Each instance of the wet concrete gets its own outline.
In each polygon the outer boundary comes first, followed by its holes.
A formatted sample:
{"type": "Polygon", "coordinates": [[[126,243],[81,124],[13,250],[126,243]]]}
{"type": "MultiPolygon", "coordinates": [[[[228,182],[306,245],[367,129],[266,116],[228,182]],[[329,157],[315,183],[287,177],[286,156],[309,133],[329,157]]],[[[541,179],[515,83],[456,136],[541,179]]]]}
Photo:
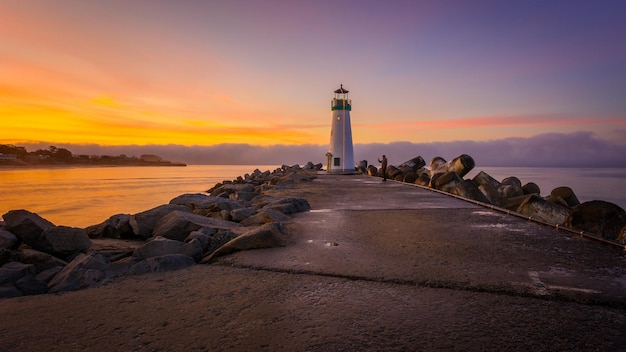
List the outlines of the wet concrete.
{"type": "Polygon", "coordinates": [[[429,287],[442,287],[474,291],[599,303],[626,306],[626,260],[623,250],[562,231],[418,187],[360,175],[346,176],[322,174],[312,182],[300,183],[297,187],[273,190],[278,194],[306,198],[312,206],[311,212],[297,214],[287,225],[291,242],[288,247],[238,253],[220,260],[225,264],[279,271],[309,273],[374,281],[403,283],[429,287]]]}

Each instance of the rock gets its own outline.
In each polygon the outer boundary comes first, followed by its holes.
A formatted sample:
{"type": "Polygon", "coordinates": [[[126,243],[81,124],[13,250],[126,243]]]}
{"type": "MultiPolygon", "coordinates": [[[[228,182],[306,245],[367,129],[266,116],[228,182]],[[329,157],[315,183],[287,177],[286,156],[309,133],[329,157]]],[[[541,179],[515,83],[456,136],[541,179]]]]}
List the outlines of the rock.
{"type": "Polygon", "coordinates": [[[4,298],[19,297],[24,295],[22,291],[15,287],[16,286],[12,283],[6,283],[8,284],[0,285],[0,298],[4,298]]]}
{"type": "Polygon", "coordinates": [[[12,233],[8,231],[1,229],[0,230],[0,248],[11,249],[15,249],[17,246],[18,242],[18,238],[12,233]]]}
{"type": "Polygon", "coordinates": [[[101,254],[96,252],[92,252],[88,254],[80,254],[57,274],[49,283],[49,292],[54,293],[77,290],[93,286],[107,278],[112,274],[108,272],[110,264],[107,258],[101,254]]]}
{"type": "Polygon", "coordinates": [[[17,253],[20,253],[14,258],[18,261],[25,264],[34,264],[37,272],[43,271],[55,267],[62,267],[68,264],[67,262],[53,255],[36,250],[32,249],[23,249],[17,253]]]}
{"type": "Polygon", "coordinates": [[[413,184],[417,180],[418,176],[416,173],[411,171],[405,174],[404,174],[402,182],[407,183],[413,184]]]}
{"type": "Polygon", "coordinates": [[[285,221],[290,218],[282,212],[278,210],[269,208],[269,209],[264,208],[257,213],[241,221],[241,225],[246,226],[256,226],[269,223],[285,221]]]}
{"type": "Polygon", "coordinates": [[[307,200],[300,198],[287,197],[289,198],[281,198],[277,200],[268,203],[262,207],[262,210],[272,209],[277,210],[285,214],[292,214],[310,210],[310,205],[307,200]]]}
{"type": "Polygon", "coordinates": [[[30,264],[25,264],[17,262],[10,262],[0,267],[0,285],[3,285],[7,283],[14,283],[21,278],[29,275],[33,275],[36,273],[36,269],[34,265],[30,264]]]}
{"type": "Polygon", "coordinates": [[[254,208],[250,207],[246,208],[233,209],[230,213],[230,214],[232,221],[239,222],[255,214],[258,211],[254,208]]]}
{"type": "Polygon", "coordinates": [[[109,238],[118,239],[131,238],[135,235],[133,229],[130,223],[130,214],[117,214],[110,217],[100,224],[87,227],[85,230],[90,238],[109,238]]]}
{"type": "Polygon", "coordinates": [[[522,184],[518,177],[511,176],[511,177],[504,178],[501,182],[502,185],[506,185],[513,186],[521,188],[522,186],[522,184]]]}
{"type": "Polygon", "coordinates": [[[573,207],[574,207],[580,204],[580,203],[577,197],[572,189],[568,187],[556,187],[558,188],[553,189],[551,193],[552,198],[553,197],[559,197],[561,198],[566,202],[568,206],[573,207]]]}
{"type": "Polygon", "coordinates": [[[246,232],[225,244],[208,256],[205,256],[201,263],[210,263],[214,258],[232,253],[238,251],[253,249],[268,248],[286,245],[286,240],[282,226],[278,223],[269,223],[246,232]]]}
{"type": "Polygon", "coordinates": [[[144,240],[151,237],[154,229],[159,221],[166,215],[174,211],[186,212],[191,213],[191,209],[183,205],[171,204],[162,205],[146,211],[132,215],[130,218],[130,224],[136,237],[144,240]]]}
{"type": "Polygon", "coordinates": [[[529,195],[526,200],[524,200],[518,208],[517,212],[536,219],[539,219],[551,224],[557,225],[563,224],[570,214],[571,209],[552,203],[536,195],[529,195]]]}
{"type": "Polygon", "coordinates": [[[183,254],[197,261],[201,260],[203,256],[203,251],[201,243],[196,239],[187,243],[162,237],[157,237],[134,250],[133,256],[140,259],[144,259],[172,254],[183,254]]]}
{"type": "Polygon", "coordinates": [[[480,187],[482,185],[489,185],[495,189],[497,190],[501,185],[501,183],[496,180],[492,177],[483,171],[481,171],[476,175],[474,176],[473,181],[475,183],[480,187]]]}
{"type": "Polygon", "coordinates": [[[60,266],[56,266],[42,271],[38,273],[35,277],[38,281],[49,283],[64,267],[60,266]]]}
{"type": "Polygon", "coordinates": [[[624,226],[621,230],[619,234],[617,239],[616,240],[620,243],[625,244],[626,242],[626,226],[624,226]]]}
{"type": "MultiPolygon", "coordinates": [[[[505,207],[507,204],[507,199],[489,182],[487,182],[482,184],[478,184],[478,188],[481,192],[486,197],[490,204],[500,207],[505,207]]],[[[476,183],[474,178],[472,182],[476,183]]]]}
{"type": "Polygon", "coordinates": [[[191,208],[198,207],[205,208],[219,201],[219,197],[210,196],[205,194],[198,193],[194,194],[186,194],[180,195],[170,200],[169,204],[176,205],[182,205],[191,208]]]}
{"type": "Polygon", "coordinates": [[[585,202],[576,207],[571,213],[565,222],[565,226],[575,229],[584,231],[600,235],[604,238],[611,240],[620,240],[620,234],[626,225],[626,213],[624,209],[612,203],[598,200],[585,202]]]}
{"type": "Polygon", "coordinates": [[[373,165],[369,165],[367,168],[367,173],[369,176],[378,177],[379,175],[378,169],[377,167],[373,165]]]}
{"type": "Polygon", "coordinates": [[[408,173],[412,172],[414,173],[418,170],[426,165],[426,164],[424,160],[421,156],[417,156],[415,157],[402,163],[403,164],[398,165],[398,169],[402,171],[402,173],[408,173]]]}
{"type": "Polygon", "coordinates": [[[188,243],[195,239],[201,244],[202,249],[204,253],[208,251],[210,240],[211,242],[211,237],[217,233],[217,230],[209,227],[204,227],[196,231],[192,231],[184,241],[186,243],[188,243]]]}
{"type": "Polygon", "coordinates": [[[181,254],[171,254],[155,257],[151,257],[145,260],[139,262],[133,265],[126,271],[125,275],[140,275],[144,274],[179,270],[194,265],[195,263],[194,259],[188,256],[181,254]]]}
{"type": "Polygon", "coordinates": [[[418,177],[415,181],[414,184],[420,185],[426,187],[430,184],[431,179],[429,174],[421,173],[420,173],[418,177]]]}
{"type": "Polygon", "coordinates": [[[220,229],[213,235],[209,239],[208,247],[205,251],[205,256],[210,254],[239,235],[229,230],[224,229],[220,229]]]}
{"type": "Polygon", "coordinates": [[[20,279],[15,282],[15,287],[22,291],[24,295],[31,295],[44,294],[48,291],[48,287],[47,283],[39,280],[34,277],[29,275],[24,277],[20,279]]]}
{"type": "Polygon", "coordinates": [[[221,228],[226,229],[236,227],[241,227],[238,223],[227,221],[220,219],[207,217],[186,212],[177,211],[173,211],[162,218],[154,228],[153,235],[155,237],[161,236],[162,237],[179,241],[184,241],[190,233],[204,227],[217,228],[221,228]]]}
{"type": "Polygon", "coordinates": [[[455,186],[450,190],[450,193],[467,199],[470,199],[484,203],[490,203],[488,199],[485,196],[471,180],[463,180],[455,186]]]}
{"type": "Polygon", "coordinates": [[[522,189],[525,195],[532,194],[540,195],[541,191],[540,192],[540,187],[536,184],[532,182],[530,182],[522,186],[522,189]]]}
{"type": "Polygon", "coordinates": [[[438,172],[453,172],[457,174],[461,178],[470,172],[474,168],[475,164],[473,158],[466,154],[463,154],[440,166],[438,172]]]}
{"type": "Polygon", "coordinates": [[[502,184],[502,186],[498,188],[498,191],[502,196],[506,198],[510,198],[519,196],[523,196],[524,194],[522,187],[520,186],[509,184],[502,184]]]}
{"type": "MultiPolygon", "coordinates": [[[[402,171],[396,167],[392,165],[388,165],[385,171],[386,174],[388,179],[390,179],[394,180],[396,177],[401,176],[402,176],[402,171]]],[[[383,174],[381,173],[380,175],[382,176],[383,174]]]]}
{"type": "Polygon", "coordinates": [[[450,192],[452,188],[454,188],[457,184],[461,182],[462,180],[457,173],[453,172],[448,172],[444,174],[435,174],[440,175],[435,178],[431,179],[432,188],[440,190],[444,192],[450,192]]]}
{"type": "Polygon", "coordinates": [[[12,210],[2,216],[5,222],[6,230],[14,234],[19,239],[28,245],[32,247],[42,232],[55,227],[54,224],[34,213],[24,210],[12,210]]]}
{"type": "Polygon", "coordinates": [[[43,232],[32,246],[34,249],[63,258],[82,252],[88,249],[92,244],[85,230],[81,228],[76,228],[63,226],[59,226],[48,229],[43,232]]]}
{"type": "Polygon", "coordinates": [[[435,174],[440,173],[445,173],[439,170],[439,169],[443,167],[446,163],[445,159],[441,157],[435,157],[430,161],[431,179],[435,174]]]}

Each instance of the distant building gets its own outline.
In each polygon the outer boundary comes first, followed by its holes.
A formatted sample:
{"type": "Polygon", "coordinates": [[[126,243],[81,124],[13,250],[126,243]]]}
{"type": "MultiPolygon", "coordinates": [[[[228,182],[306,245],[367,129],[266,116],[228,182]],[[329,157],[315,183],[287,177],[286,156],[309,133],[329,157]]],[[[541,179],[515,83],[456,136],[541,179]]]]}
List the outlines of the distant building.
{"type": "Polygon", "coordinates": [[[0,161],[17,161],[17,156],[12,154],[6,154],[0,153],[0,161]]]}
{"type": "Polygon", "coordinates": [[[144,154],[140,156],[139,159],[145,162],[160,162],[164,160],[160,157],[156,155],[146,154],[144,154]]]}

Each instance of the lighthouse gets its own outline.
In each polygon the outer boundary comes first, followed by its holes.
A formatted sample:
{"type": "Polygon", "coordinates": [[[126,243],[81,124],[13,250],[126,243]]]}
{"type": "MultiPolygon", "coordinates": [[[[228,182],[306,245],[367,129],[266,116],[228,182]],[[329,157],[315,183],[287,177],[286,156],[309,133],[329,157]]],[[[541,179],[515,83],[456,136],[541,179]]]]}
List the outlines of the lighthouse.
{"type": "Polygon", "coordinates": [[[325,155],[327,156],[328,172],[338,173],[355,171],[350,115],[351,107],[351,101],[348,97],[348,91],[341,84],[340,88],[335,91],[335,95],[331,102],[332,119],[329,152],[325,155]]]}

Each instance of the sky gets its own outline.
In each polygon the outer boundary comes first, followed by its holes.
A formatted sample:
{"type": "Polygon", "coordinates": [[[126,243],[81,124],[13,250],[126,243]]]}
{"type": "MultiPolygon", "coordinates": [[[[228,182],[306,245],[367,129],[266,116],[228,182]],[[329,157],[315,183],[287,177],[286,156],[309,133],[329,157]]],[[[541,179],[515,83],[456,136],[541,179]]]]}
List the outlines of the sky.
{"type": "Polygon", "coordinates": [[[0,144],[12,144],[34,148],[51,145],[67,148],[76,153],[157,152],[164,156],[195,163],[243,163],[324,161],[330,138],[331,113],[330,102],[340,84],[349,90],[355,160],[373,160],[385,152],[393,164],[421,154],[426,160],[439,155],[449,160],[465,152],[484,164],[626,166],[626,0],[420,1],[275,1],[192,1],[136,0],[132,1],[36,0],[0,0],[0,144]]]}

